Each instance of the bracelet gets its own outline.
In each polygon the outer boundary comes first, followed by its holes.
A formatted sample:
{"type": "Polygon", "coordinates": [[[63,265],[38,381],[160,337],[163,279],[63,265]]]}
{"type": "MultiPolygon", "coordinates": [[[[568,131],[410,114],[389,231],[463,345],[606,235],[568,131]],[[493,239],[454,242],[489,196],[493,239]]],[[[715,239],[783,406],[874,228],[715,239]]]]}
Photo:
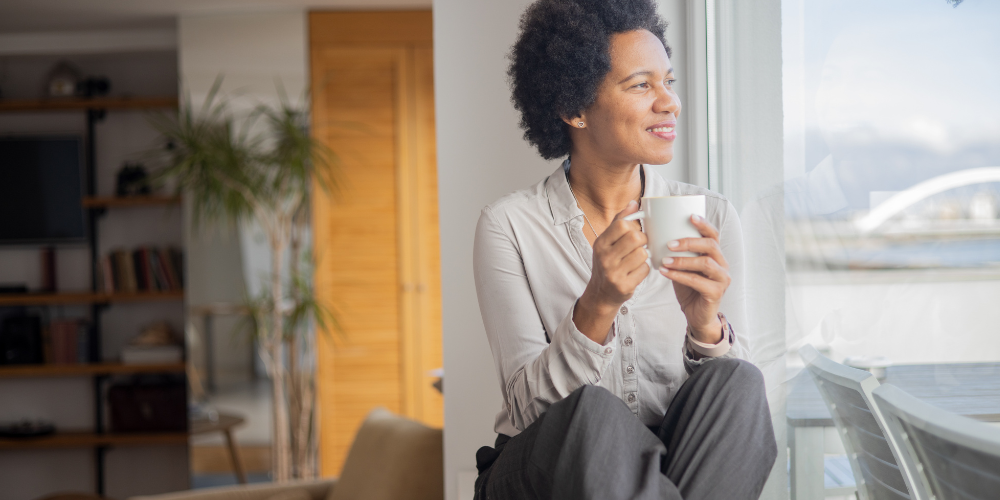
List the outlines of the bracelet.
{"type": "Polygon", "coordinates": [[[726,354],[731,349],[735,336],[731,325],[722,312],[716,313],[722,325],[722,338],[717,344],[709,344],[696,340],[693,336],[689,325],[686,329],[686,339],[691,349],[700,354],[707,357],[718,357],[726,354]]]}

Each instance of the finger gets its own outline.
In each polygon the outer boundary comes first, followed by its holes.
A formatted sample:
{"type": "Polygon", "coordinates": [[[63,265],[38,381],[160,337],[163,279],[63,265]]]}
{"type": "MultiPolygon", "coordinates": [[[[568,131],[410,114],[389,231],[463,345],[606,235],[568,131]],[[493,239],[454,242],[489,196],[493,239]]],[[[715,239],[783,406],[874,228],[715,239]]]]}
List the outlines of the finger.
{"type": "Polygon", "coordinates": [[[608,227],[595,242],[595,246],[598,240],[604,245],[609,247],[616,244],[621,239],[632,232],[641,232],[632,223],[627,221],[618,220],[612,222],[608,227]]]}
{"type": "Polygon", "coordinates": [[[630,286],[634,289],[636,287],[643,281],[650,272],[650,268],[648,264],[644,261],[642,264],[630,272],[626,277],[630,286]]]}
{"type": "Polygon", "coordinates": [[[626,277],[629,281],[631,286],[636,287],[649,274],[652,269],[649,263],[649,253],[647,249],[643,248],[637,248],[629,257],[629,265],[623,265],[623,268],[629,268],[634,259],[638,260],[637,265],[631,268],[626,277]]]}
{"type": "Polygon", "coordinates": [[[663,267],[667,269],[700,273],[708,279],[728,285],[730,281],[728,270],[719,265],[714,259],[706,256],[699,257],[681,257],[667,258],[663,259],[663,267]]]}
{"type": "Polygon", "coordinates": [[[673,242],[669,242],[667,246],[671,251],[680,252],[687,251],[705,255],[713,259],[722,267],[728,269],[728,264],[722,252],[719,244],[716,240],[708,238],[685,238],[673,242]]]}
{"type": "Polygon", "coordinates": [[[620,212],[614,217],[613,221],[617,221],[622,219],[627,216],[637,212],[639,207],[638,203],[634,200],[630,200],[627,206],[620,212]]]}
{"type": "Polygon", "coordinates": [[[720,238],[719,232],[716,227],[702,217],[697,215],[692,215],[690,219],[703,237],[710,238],[718,241],[720,238]]]}
{"type": "Polygon", "coordinates": [[[638,229],[635,224],[630,221],[624,221],[623,218],[638,211],[638,205],[633,199],[623,210],[616,215],[606,230],[600,236],[609,244],[613,244],[630,231],[637,231],[638,229]]]}
{"type": "Polygon", "coordinates": [[[625,270],[630,274],[645,264],[649,257],[648,251],[644,248],[640,246],[632,251],[623,258],[621,262],[621,269],[625,270]]]}
{"type": "Polygon", "coordinates": [[[718,302],[725,291],[721,284],[698,274],[692,272],[667,269],[661,269],[660,273],[669,279],[675,282],[686,286],[698,292],[702,297],[711,302],[718,302]]]}
{"type": "Polygon", "coordinates": [[[647,245],[648,239],[644,233],[635,228],[632,228],[615,241],[611,246],[610,253],[617,256],[622,259],[637,249],[647,245]]]}

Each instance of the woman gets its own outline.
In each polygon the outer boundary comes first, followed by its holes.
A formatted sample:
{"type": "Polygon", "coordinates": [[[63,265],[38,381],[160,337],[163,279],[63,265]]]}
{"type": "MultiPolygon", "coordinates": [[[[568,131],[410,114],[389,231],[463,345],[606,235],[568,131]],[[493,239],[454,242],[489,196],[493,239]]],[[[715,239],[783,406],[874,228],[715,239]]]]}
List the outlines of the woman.
{"type": "Polygon", "coordinates": [[[474,261],[478,298],[503,392],[504,408],[496,418],[497,444],[478,451],[477,499],[554,498],[639,498],[757,498],[776,458],[776,448],[761,373],[749,362],[739,328],[746,325],[742,278],[742,237],[736,210],[721,196],[697,187],[664,179],[644,164],[665,164],[672,160],[676,120],[681,112],[662,23],[651,0],[538,0],[525,11],[509,69],[515,107],[521,112],[525,137],[547,159],[566,158],[561,167],[539,184],[506,196],[483,209],[477,228],[474,261]],[[706,219],[691,218],[703,237],[678,240],[673,250],[698,252],[699,257],[666,259],[651,271],[640,223],[621,219],[637,211],[640,197],[700,194],[707,196],[706,219]]]}

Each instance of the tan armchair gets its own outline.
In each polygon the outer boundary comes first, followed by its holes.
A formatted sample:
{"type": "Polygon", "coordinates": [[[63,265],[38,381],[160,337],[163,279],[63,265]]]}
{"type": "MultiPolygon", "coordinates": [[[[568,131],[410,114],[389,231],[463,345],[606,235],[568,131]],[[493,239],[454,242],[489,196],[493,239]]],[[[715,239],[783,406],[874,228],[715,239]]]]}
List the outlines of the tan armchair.
{"type": "Polygon", "coordinates": [[[327,479],[289,482],[282,484],[263,484],[203,489],[152,496],[134,497],[130,500],[443,500],[443,463],[442,432],[411,420],[397,416],[379,407],[369,414],[356,435],[339,479],[327,479]]]}

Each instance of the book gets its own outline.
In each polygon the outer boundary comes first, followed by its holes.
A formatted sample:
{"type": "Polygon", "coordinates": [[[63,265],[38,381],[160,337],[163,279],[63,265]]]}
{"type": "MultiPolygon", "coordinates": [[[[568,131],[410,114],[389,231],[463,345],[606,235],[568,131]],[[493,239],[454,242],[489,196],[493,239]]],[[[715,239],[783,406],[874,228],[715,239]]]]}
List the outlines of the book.
{"type": "Polygon", "coordinates": [[[110,255],[106,255],[101,260],[101,267],[102,285],[101,289],[106,293],[114,293],[116,289],[115,286],[115,280],[113,268],[110,255]]]}
{"type": "Polygon", "coordinates": [[[128,251],[121,249],[114,252],[114,261],[118,274],[119,278],[115,286],[119,291],[127,293],[135,293],[137,290],[137,286],[135,274],[134,265],[128,251]]]}
{"type": "Polygon", "coordinates": [[[153,270],[160,290],[170,290],[170,285],[161,256],[161,252],[158,250],[154,250],[150,252],[150,258],[152,262],[151,266],[153,270]]]}
{"type": "Polygon", "coordinates": [[[77,347],[78,349],[78,341],[77,337],[79,328],[79,321],[75,320],[54,320],[50,322],[49,331],[52,353],[52,364],[74,364],[78,362],[77,347]]]}
{"type": "Polygon", "coordinates": [[[100,289],[108,293],[127,293],[183,290],[183,253],[177,248],[158,248],[147,246],[140,246],[131,250],[121,249],[113,250],[101,260],[101,267],[99,275],[100,289]]]}
{"type": "Polygon", "coordinates": [[[162,263],[165,276],[169,284],[169,290],[177,290],[181,289],[181,285],[179,281],[179,278],[174,268],[173,257],[170,251],[161,249],[159,255],[160,259],[162,263]]]}
{"type": "Polygon", "coordinates": [[[144,291],[149,289],[148,283],[146,279],[142,257],[141,249],[133,249],[130,255],[132,264],[136,277],[136,291],[144,291]]]}
{"type": "Polygon", "coordinates": [[[82,321],[78,322],[77,335],[77,358],[76,363],[85,364],[90,361],[90,329],[88,324],[82,321]]]}
{"type": "Polygon", "coordinates": [[[171,247],[169,251],[177,289],[183,289],[184,285],[184,269],[183,252],[179,249],[171,247]]]}

